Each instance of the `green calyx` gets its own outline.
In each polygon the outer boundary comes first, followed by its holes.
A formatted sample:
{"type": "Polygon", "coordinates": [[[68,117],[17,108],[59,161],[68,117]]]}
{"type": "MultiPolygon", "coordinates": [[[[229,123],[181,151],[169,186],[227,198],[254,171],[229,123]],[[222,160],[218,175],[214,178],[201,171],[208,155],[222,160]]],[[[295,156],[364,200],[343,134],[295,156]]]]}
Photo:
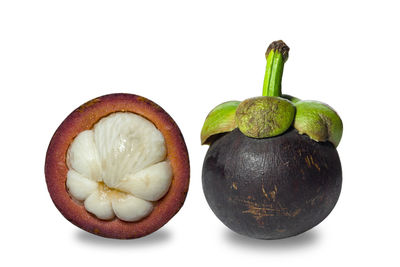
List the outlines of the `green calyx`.
{"type": "Polygon", "coordinates": [[[295,114],[295,107],[291,102],[285,99],[278,97],[261,96],[261,97],[250,98],[241,102],[236,111],[236,121],[240,131],[248,137],[257,138],[263,138],[276,136],[286,132],[292,124],[295,114]]]}
{"type": "Polygon", "coordinates": [[[287,61],[289,53],[289,47],[282,41],[276,41],[271,43],[267,50],[266,55],[267,62],[264,81],[262,97],[251,98],[244,101],[239,105],[236,114],[236,121],[240,131],[248,137],[257,138],[263,138],[272,137],[283,133],[289,129],[293,122],[295,111],[294,105],[288,100],[281,97],[281,86],[284,64],[287,61]]]}
{"type": "Polygon", "coordinates": [[[306,134],[312,139],[319,142],[325,141],[329,141],[337,147],[341,139],[343,130],[343,126],[342,121],[336,112],[332,108],[325,104],[317,101],[300,101],[295,103],[296,109],[296,114],[294,122],[294,126],[300,134],[306,134]]]}
{"type": "Polygon", "coordinates": [[[248,137],[257,138],[266,138],[276,136],[284,133],[293,126],[301,134],[305,134],[315,141],[322,142],[329,141],[337,147],[342,137],[343,125],[341,119],[335,111],[327,105],[316,101],[304,101],[290,95],[282,95],[281,88],[284,65],[288,58],[289,52],[289,47],[282,41],[274,41],[268,48],[266,54],[267,63],[263,87],[263,93],[261,97],[250,98],[242,102],[236,101],[231,101],[223,103],[214,108],[208,115],[203,126],[201,133],[201,140],[202,144],[211,144],[220,134],[229,132],[238,127],[240,131],[248,137]]]}
{"type": "Polygon", "coordinates": [[[296,103],[302,100],[300,99],[290,95],[285,94],[284,93],[281,97],[290,101],[295,104],[296,103]]]}
{"type": "Polygon", "coordinates": [[[212,137],[218,134],[231,131],[237,127],[235,119],[236,109],[240,102],[238,101],[228,101],[217,106],[208,114],[202,128],[201,133],[201,144],[210,144],[213,139],[212,137]]]}

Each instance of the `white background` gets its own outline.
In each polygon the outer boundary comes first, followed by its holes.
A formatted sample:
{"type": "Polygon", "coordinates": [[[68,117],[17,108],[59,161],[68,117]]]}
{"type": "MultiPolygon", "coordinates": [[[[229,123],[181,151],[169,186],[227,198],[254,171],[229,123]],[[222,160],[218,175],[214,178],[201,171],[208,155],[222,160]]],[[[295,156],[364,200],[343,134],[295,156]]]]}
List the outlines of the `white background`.
{"type": "Polygon", "coordinates": [[[398,102],[400,49],[398,1],[311,1],[149,1],[81,1],[0,1],[1,187],[1,257],[8,267],[24,264],[47,266],[270,266],[337,266],[341,264],[356,266],[376,265],[383,266],[398,266],[399,218],[400,158],[398,102]],[[326,102],[337,110],[344,122],[344,136],[338,148],[343,168],[343,189],[338,204],[327,219],[307,233],[289,239],[274,241],[253,240],[231,232],[211,212],[203,195],[201,184],[201,165],[208,147],[200,145],[200,130],[207,113],[217,104],[230,100],[241,100],[261,94],[265,65],[264,53],[269,43],[282,38],[291,48],[283,79],[283,92],[305,99],[313,99],[326,102]],[[124,92],[142,95],[161,105],[178,123],[186,140],[191,159],[191,185],[185,204],[179,213],[159,231],[141,239],[124,241],[106,239],[84,232],[64,219],[52,203],[45,184],[44,162],[47,146],[56,128],[71,111],[83,103],[98,96],[115,92],[124,92]]]}

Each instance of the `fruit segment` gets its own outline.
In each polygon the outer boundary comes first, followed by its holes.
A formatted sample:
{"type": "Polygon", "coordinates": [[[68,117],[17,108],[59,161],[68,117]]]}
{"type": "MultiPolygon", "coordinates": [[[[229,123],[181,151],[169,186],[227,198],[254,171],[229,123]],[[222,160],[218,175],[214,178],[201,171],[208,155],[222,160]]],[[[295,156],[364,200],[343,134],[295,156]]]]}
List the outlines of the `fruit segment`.
{"type": "Polygon", "coordinates": [[[88,197],[95,191],[97,190],[98,184],[98,183],[87,178],[83,176],[79,173],[72,169],[68,171],[67,176],[67,180],[66,184],[70,191],[70,194],[73,195],[76,200],[83,201],[88,197]]]}
{"type": "Polygon", "coordinates": [[[75,138],[68,151],[67,155],[68,159],[67,163],[69,169],[73,169],[77,172],[86,177],[95,181],[100,181],[101,175],[100,171],[101,171],[99,158],[96,146],[95,147],[93,131],[87,130],[82,132],[75,138]]]}
{"type": "Polygon", "coordinates": [[[97,190],[91,194],[84,202],[85,209],[90,212],[96,215],[96,217],[100,219],[105,220],[113,219],[114,217],[114,212],[111,205],[111,202],[105,193],[99,190],[97,190]]]}
{"type": "Polygon", "coordinates": [[[152,211],[153,207],[152,203],[133,196],[128,194],[124,194],[123,196],[117,197],[112,198],[112,206],[115,213],[118,218],[125,221],[137,221],[146,216],[152,211]]]}
{"type": "Polygon", "coordinates": [[[130,193],[136,196],[149,201],[155,201],[162,197],[167,191],[171,182],[172,176],[172,170],[170,164],[166,161],[158,163],[129,176],[119,184],[118,188],[122,191],[130,193]]]}
{"type": "Polygon", "coordinates": [[[71,196],[77,200],[84,202],[85,209],[101,220],[109,220],[117,216],[120,220],[131,221],[137,221],[147,216],[153,210],[153,205],[150,201],[156,201],[160,199],[168,192],[172,179],[172,170],[169,162],[165,160],[166,156],[166,150],[164,138],[160,132],[151,122],[140,116],[129,112],[117,112],[101,119],[91,130],[85,130],[78,135],[71,144],[67,154],[67,164],[69,168],[66,185],[71,196]]]}
{"type": "Polygon", "coordinates": [[[116,112],[100,120],[94,127],[94,139],[99,155],[101,166],[103,181],[110,187],[116,187],[119,183],[126,175],[134,173],[153,164],[157,163],[165,159],[166,155],[166,151],[164,138],[160,132],[151,122],[140,116],[132,113],[125,112],[116,112]]]}

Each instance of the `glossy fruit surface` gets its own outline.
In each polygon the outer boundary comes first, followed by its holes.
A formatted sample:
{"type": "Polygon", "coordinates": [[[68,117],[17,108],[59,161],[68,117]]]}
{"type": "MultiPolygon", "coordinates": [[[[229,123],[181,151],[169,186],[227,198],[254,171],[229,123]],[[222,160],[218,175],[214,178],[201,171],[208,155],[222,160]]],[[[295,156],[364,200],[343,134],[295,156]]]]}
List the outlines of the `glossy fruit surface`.
{"type": "Polygon", "coordinates": [[[315,226],[327,217],[334,207],[340,195],[342,180],[341,166],[338,154],[333,144],[329,142],[316,142],[305,135],[300,135],[296,130],[292,129],[282,135],[260,139],[247,137],[237,129],[224,135],[211,144],[204,160],[202,178],[204,193],[208,203],[215,214],[226,226],[238,233],[248,236],[261,239],[276,239],[288,237],[299,234],[315,226]]]}

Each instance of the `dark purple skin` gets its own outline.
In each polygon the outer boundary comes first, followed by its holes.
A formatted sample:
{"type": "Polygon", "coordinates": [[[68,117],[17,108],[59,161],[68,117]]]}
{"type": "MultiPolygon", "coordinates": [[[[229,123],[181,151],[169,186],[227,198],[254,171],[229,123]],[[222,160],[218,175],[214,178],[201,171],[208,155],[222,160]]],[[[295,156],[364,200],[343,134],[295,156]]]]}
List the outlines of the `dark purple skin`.
{"type": "Polygon", "coordinates": [[[218,218],[230,229],[240,234],[259,239],[278,239],[293,236],[306,231],[317,225],[327,217],[334,207],[340,195],[342,180],[341,162],[335,148],[330,142],[316,142],[292,129],[279,136],[261,139],[250,138],[242,134],[240,130],[236,129],[224,135],[212,143],[205,157],[202,176],[203,190],[209,205],[218,218]]]}

